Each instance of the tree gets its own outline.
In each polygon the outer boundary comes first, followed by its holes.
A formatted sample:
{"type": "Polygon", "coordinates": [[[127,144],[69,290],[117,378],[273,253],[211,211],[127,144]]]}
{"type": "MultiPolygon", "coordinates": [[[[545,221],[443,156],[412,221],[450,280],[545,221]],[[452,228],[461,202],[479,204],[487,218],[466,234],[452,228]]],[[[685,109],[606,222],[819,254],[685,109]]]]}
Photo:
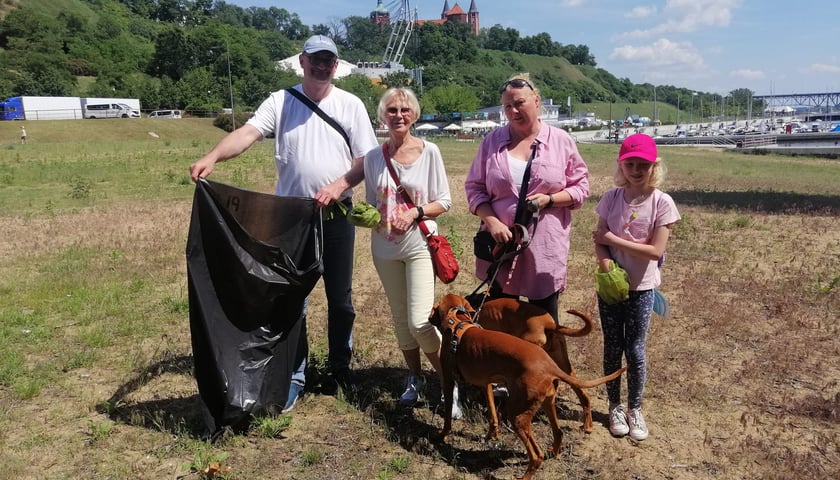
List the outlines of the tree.
{"type": "Polygon", "coordinates": [[[346,33],[344,41],[344,47],[340,53],[343,58],[352,58],[354,61],[359,60],[368,61],[381,60],[388,44],[390,30],[387,26],[375,24],[365,17],[354,16],[348,17],[344,21],[344,30],[346,33]]]}
{"type": "Polygon", "coordinates": [[[0,75],[10,82],[15,95],[67,95],[75,88],[76,80],[67,67],[66,57],[63,40],[66,36],[66,26],[56,19],[44,16],[27,9],[16,9],[11,11],[0,25],[0,61],[0,75]]]}
{"type": "Polygon", "coordinates": [[[337,86],[354,94],[361,99],[364,103],[370,119],[376,122],[376,114],[379,101],[385,90],[384,87],[373,83],[366,77],[362,75],[350,75],[336,81],[337,86]]]}
{"type": "Polygon", "coordinates": [[[596,66],[594,55],[590,54],[588,46],[580,44],[582,45],[566,45],[561,48],[561,55],[574,65],[583,65],[596,66]]]}
{"type": "Polygon", "coordinates": [[[155,42],[155,53],[149,65],[149,74],[156,76],[166,76],[176,81],[180,80],[184,74],[193,64],[193,48],[188,39],[186,33],[182,28],[175,26],[171,26],[170,28],[162,32],[157,38],[155,42]]]}
{"type": "Polygon", "coordinates": [[[446,31],[439,25],[426,23],[415,29],[412,40],[406,49],[406,53],[416,64],[428,66],[435,64],[446,64],[451,66],[469,62],[478,56],[478,47],[475,40],[466,41],[456,38],[463,35],[453,35],[447,32],[457,32],[469,27],[462,23],[460,27],[449,26],[446,31]]]}
{"type": "Polygon", "coordinates": [[[300,52],[299,47],[294,44],[291,40],[278,31],[274,30],[270,31],[260,31],[258,38],[261,47],[265,49],[267,58],[274,61],[284,59],[296,53],[300,52]]]}
{"type": "Polygon", "coordinates": [[[193,110],[214,111],[220,111],[224,105],[220,98],[224,98],[227,91],[227,85],[223,83],[207,68],[200,67],[187,71],[184,75],[177,83],[180,94],[179,104],[184,105],[185,109],[193,110]]]}
{"type": "Polygon", "coordinates": [[[311,36],[311,30],[300,19],[296,13],[290,13],[284,9],[275,7],[269,7],[269,13],[276,19],[276,24],[275,28],[288,38],[294,40],[302,40],[311,36]]]}
{"type": "Polygon", "coordinates": [[[733,105],[738,105],[744,107],[748,105],[754,94],[753,91],[746,88],[739,88],[729,92],[729,97],[732,99],[733,105]]]}
{"type": "Polygon", "coordinates": [[[245,10],[240,7],[226,3],[222,1],[218,1],[214,3],[213,9],[211,14],[212,18],[220,23],[236,27],[245,27],[250,26],[250,16],[245,10]]]}
{"type": "Polygon", "coordinates": [[[428,90],[421,100],[422,110],[426,113],[435,113],[443,115],[466,112],[474,112],[478,109],[479,105],[478,99],[473,91],[468,88],[452,84],[448,85],[438,86],[428,90]]]}
{"type": "Polygon", "coordinates": [[[544,32],[534,36],[530,36],[520,40],[517,45],[517,51],[522,53],[538,55],[551,57],[552,56],[561,56],[561,49],[560,45],[552,41],[550,35],[544,32]]]}
{"type": "Polygon", "coordinates": [[[505,28],[497,24],[482,33],[482,48],[504,51],[515,51],[520,35],[517,30],[510,28],[505,28]]]}
{"type": "Polygon", "coordinates": [[[381,76],[381,80],[380,85],[386,88],[397,87],[412,87],[413,79],[411,75],[404,71],[396,72],[381,76]]]}

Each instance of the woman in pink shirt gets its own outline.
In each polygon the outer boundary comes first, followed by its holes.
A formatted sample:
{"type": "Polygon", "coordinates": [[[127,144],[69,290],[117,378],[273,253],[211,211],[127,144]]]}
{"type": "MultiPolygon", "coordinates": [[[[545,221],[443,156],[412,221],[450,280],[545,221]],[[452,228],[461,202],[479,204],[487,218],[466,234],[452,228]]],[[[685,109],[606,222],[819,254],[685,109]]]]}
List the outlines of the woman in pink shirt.
{"type": "MultiPolygon", "coordinates": [[[[470,211],[482,220],[482,229],[487,230],[495,241],[503,244],[513,240],[512,232],[520,188],[529,158],[533,154],[529,180],[526,188],[527,200],[538,205],[535,221],[530,223],[530,243],[523,252],[500,266],[494,282],[494,289],[502,295],[514,297],[525,296],[528,301],[545,309],[558,321],[558,299],[566,284],[572,210],[580,207],[589,194],[588,169],[577,149],[574,139],[563,130],[545,124],[540,118],[542,104],[539,92],[527,73],[520,73],[505,82],[500,89],[501,101],[508,124],[489,133],[482,142],[465,181],[465,189],[470,211]]],[[[491,262],[476,259],[476,276],[485,280],[491,262]]]]}

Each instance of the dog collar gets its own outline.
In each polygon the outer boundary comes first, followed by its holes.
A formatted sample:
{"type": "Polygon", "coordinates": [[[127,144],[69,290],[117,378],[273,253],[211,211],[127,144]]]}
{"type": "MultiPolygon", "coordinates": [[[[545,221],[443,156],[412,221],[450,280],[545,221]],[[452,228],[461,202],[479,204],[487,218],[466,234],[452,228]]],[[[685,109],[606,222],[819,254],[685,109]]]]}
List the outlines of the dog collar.
{"type": "Polygon", "coordinates": [[[455,354],[461,339],[464,333],[471,328],[475,327],[482,328],[478,325],[473,323],[468,311],[463,306],[451,307],[447,319],[447,324],[446,329],[451,332],[449,348],[452,354],[455,354]],[[471,320],[461,320],[456,316],[460,314],[467,315],[471,320]]]}

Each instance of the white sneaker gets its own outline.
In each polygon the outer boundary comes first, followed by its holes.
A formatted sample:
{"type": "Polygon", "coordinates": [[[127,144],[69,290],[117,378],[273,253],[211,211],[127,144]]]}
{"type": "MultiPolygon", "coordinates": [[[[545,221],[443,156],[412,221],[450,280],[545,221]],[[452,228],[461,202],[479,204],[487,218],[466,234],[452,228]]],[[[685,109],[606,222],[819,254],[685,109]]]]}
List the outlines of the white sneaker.
{"type": "Polygon", "coordinates": [[[459,398],[459,392],[457,384],[454,387],[453,394],[452,418],[456,420],[463,418],[463,412],[460,405],[459,398]]]}
{"type": "Polygon", "coordinates": [[[609,409],[609,429],[611,434],[615,436],[622,436],[626,435],[630,432],[630,428],[628,425],[628,420],[624,404],[612,404],[609,409]]]}
{"type": "Polygon", "coordinates": [[[636,441],[643,441],[648,437],[649,433],[646,423],[642,414],[641,409],[630,409],[628,414],[629,428],[629,436],[636,441]]]}
{"type": "MultiPolygon", "coordinates": [[[[452,419],[456,420],[463,418],[463,412],[459,400],[459,392],[457,384],[454,385],[453,393],[452,419]]],[[[442,392],[441,397],[441,405],[445,405],[445,398],[442,392]]]]}
{"type": "Polygon", "coordinates": [[[424,385],[423,377],[414,375],[409,375],[406,382],[406,386],[405,390],[401,395],[399,399],[399,404],[407,406],[414,406],[418,401],[420,397],[420,391],[424,385]]]}

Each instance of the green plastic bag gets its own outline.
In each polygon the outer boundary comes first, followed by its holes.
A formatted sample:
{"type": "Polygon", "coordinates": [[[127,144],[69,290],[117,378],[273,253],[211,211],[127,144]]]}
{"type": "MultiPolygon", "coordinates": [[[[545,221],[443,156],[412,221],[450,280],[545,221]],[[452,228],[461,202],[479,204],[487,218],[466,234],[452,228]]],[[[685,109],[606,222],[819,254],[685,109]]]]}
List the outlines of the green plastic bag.
{"type": "Polygon", "coordinates": [[[354,204],[353,208],[347,213],[347,219],[349,223],[356,226],[369,228],[373,228],[380,222],[381,216],[378,210],[373,206],[365,202],[361,202],[354,204]]]}
{"type": "Polygon", "coordinates": [[[626,271],[613,261],[610,261],[610,272],[600,272],[600,269],[596,267],[595,275],[596,283],[596,290],[600,298],[606,303],[610,305],[622,302],[629,298],[629,277],[626,271]]]}

